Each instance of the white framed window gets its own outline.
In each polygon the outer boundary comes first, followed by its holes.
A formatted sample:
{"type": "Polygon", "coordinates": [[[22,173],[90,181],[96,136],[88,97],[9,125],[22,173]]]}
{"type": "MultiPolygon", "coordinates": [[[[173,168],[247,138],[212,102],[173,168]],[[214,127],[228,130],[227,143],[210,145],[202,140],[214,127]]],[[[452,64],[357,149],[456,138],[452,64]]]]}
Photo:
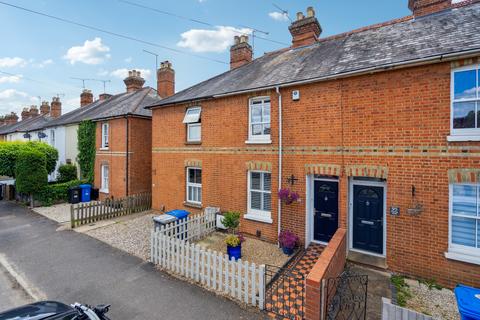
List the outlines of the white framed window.
{"type": "Polygon", "coordinates": [[[50,131],[50,144],[51,146],[55,146],[55,131],[56,130],[52,129],[50,131]]]}
{"type": "Polygon", "coordinates": [[[271,116],[270,97],[257,97],[249,100],[249,135],[247,143],[249,142],[252,143],[258,142],[262,143],[271,143],[271,139],[270,135],[271,131],[271,116]]]}
{"type": "Polygon", "coordinates": [[[109,125],[107,122],[103,122],[105,123],[102,123],[102,136],[101,134],[102,139],[101,144],[101,148],[105,148],[105,149],[109,147],[109,125]]]}
{"type": "Polygon", "coordinates": [[[104,193],[108,193],[109,191],[109,165],[105,164],[104,163],[101,167],[101,186],[100,191],[104,193]]]}
{"type": "Polygon", "coordinates": [[[183,123],[187,125],[187,142],[201,142],[201,107],[193,107],[187,109],[183,122],[183,123]]]}
{"type": "Polygon", "coordinates": [[[480,84],[479,65],[473,65],[452,70],[451,79],[451,136],[480,136],[480,84]]]}
{"type": "Polygon", "coordinates": [[[186,200],[188,203],[199,204],[199,206],[202,202],[202,169],[194,167],[187,167],[186,174],[186,200]]]}
{"type": "Polygon", "coordinates": [[[271,173],[262,171],[249,171],[248,174],[248,209],[245,218],[263,222],[272,223],[271,214],[271,173]]]}
{"type": "Polygon", "coordinates": [[[457,184],[450,184],[449,211],[449,248],[446,256],[449,258],[480,264],[480,184],[466,183],[459,183],[457,184]]]}

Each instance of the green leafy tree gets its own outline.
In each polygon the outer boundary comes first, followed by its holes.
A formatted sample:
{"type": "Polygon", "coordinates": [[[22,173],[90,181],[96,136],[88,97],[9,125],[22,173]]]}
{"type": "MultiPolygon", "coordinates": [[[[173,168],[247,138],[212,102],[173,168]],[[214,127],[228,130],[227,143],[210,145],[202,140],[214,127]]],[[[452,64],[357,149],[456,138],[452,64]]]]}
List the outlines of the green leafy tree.
{"type": "Polygon", "coordinates": [[[239,226],[240,220],[240,213],[238,212],[230,211],[223,214],[222,224],[227,228],[233,233],[234,233],[239,226]]]}
{"type": "Polygon", "coordinates": [[[77,158],[80,169],[81,174],[81,178],[86,180],[89,182],[93,182],[94,178],[94,174],[95,156],[96,148],[95,144],[96,140],[96,124],[89,120],[85,120],[80,123],[77,134],[78,136],[78,147],[79,153],[77,158]]]}
{"type": "Polygon", "coordinates": [[[70,181],[78,179],[77,178],[77,168],[75,165],[71,164],[67,164],[59,166],[58,171],[57,182],[61,183],[70,181]]]}
{"type": "Polygon", "coordinates": [[[27,149],[20,152],[17,157],[15,169],[16,183],[15,181],[17,192],[30,195],[31,200],[31,204],[33,207],[33,199],[32,195],[40,192],[48,185],[48,175],[46,167],[46,162],[45,155],[41,152],[37,150],[31,150],[27,149]]]}

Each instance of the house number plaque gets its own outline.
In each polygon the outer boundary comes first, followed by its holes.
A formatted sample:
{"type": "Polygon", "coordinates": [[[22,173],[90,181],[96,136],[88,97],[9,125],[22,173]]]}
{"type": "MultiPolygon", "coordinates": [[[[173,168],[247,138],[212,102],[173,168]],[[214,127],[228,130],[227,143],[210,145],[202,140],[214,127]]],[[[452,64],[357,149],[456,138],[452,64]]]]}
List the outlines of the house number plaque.
{"type": "Polygon", "coordinates": [[[400,214],[400,208],[398,207],[390,207],[390,215],[397,216],[401,215],[400,214]]]}

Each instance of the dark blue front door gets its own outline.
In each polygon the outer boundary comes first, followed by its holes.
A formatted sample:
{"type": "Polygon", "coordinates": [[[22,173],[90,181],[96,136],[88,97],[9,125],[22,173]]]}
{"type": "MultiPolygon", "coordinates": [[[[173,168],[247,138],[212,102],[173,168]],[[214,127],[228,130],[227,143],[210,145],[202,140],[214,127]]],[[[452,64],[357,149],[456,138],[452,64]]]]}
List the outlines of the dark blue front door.
{"type": "Polygon", "coordinates": [[[338,227],[338,182],[332,181],[328,181],[314,180],[314,240],[327,242],[332,238],[338,227]]]}
{"type": "Polygon", "coordinates": [[[355,185],[353,187],[353,231],[352,244],[354,249],[358,249],[379,254],[383,254],[383,229],[384,187],[373,186],[355,185]]]}

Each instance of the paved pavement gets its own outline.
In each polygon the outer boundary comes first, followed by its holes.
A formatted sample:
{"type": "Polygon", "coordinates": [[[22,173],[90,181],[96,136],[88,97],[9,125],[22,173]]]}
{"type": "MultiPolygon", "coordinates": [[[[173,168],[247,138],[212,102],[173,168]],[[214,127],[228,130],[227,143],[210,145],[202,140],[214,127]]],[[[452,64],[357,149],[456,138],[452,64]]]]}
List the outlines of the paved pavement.
{"type": "MultiPolygon", "coordinates": [[[[217,296],[198,287],[176,279],[154,269],[154,266],[86,235],[67,230],[58,229],[59,224],[11,202],[0,201],[0,253],[17,273],[21,275],[32,291],[40,293],[48,298],[69,303],[76,301],[89,304],[107,303],[113,305],[109,314],[114,320],[157,319],[265,319],[264,314],[242,309],[235,303],[217,296]]],[[[7,285],[0,282],[0,291],[7,285]]]]}
{"type": "Polygon", "coordinates": [[[1,265],[0,267],[0,310],[4,310],[12,308],[28,303],[32,302],[32,300],[27,294],[19,285],[1,265]]]}

